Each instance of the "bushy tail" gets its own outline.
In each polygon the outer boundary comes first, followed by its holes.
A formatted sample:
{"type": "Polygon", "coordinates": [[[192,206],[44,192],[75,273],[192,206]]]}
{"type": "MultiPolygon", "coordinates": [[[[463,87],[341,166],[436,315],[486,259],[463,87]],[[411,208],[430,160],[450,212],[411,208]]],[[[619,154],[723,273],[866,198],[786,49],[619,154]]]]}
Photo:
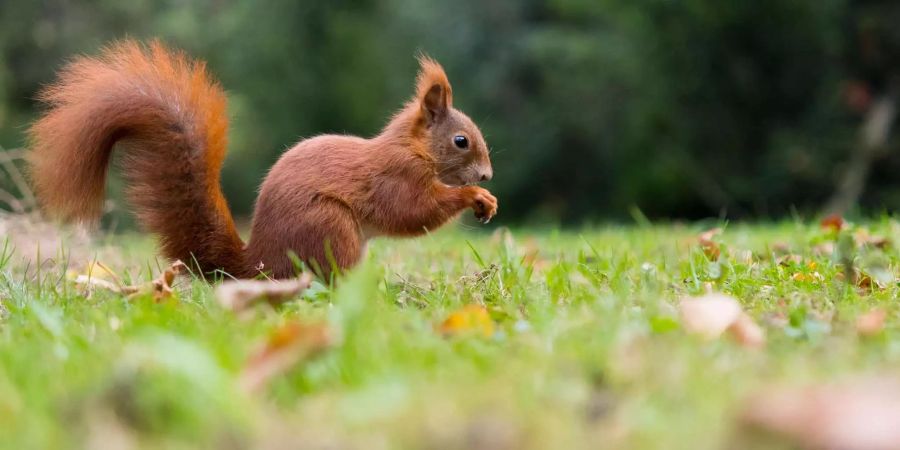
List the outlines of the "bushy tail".
{"type": "Polygon", "coordinates": [[[95,221],[102,211],[107,171],[113,147],[117,145],[125,151],[120,162],[128,185],[128,196],[142,225],[161,237],[161,248],[166,257],[196,263],[203,272],[221,269],[236,276],[246,276],[249,270],[244,259],[243,246],[220,188],[219,173],[225,155],[227,125],[225,96],[220,86],[209,78],[203,63],[190,60],[181,53],[169,51],[156,41],[146,46],[130,41],[124,41],[108,47],[100,57],[78,57],[62,70],[56,83],[46,88],[39,96],[50,108],[30,129],[31,147],[29,154],[30,174],[43,209],[65,220],[95,221]]]}

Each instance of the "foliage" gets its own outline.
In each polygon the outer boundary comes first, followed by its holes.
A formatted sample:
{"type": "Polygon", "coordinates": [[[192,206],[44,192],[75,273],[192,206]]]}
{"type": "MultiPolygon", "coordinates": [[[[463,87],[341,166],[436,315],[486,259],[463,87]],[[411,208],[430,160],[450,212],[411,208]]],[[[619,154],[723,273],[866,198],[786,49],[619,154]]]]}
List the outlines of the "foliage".
{"type": "MultiPolygon", "coordinates": [[[[178,278],[172,297],[132,296],[76,284],[64,272],[84,273],[87,261],[77,256],[35,266],[25,252],[3,250],[0,266],[0,448],[124,447],[137,442],[148,448],[228,447],[233,448],[371,448],[373,442],[391,448],[736,448],[737,415],[748,396],[771,385],[837,380],[860,373],[892,375],[900,368],[897,298],[900,225],[887,219],[869,224],[843,224],[831,229],[791,222],[765,226],[726,226],[721,234],[707,233],[701,246],[696,227],[607,228],[580,232],[502,232],[489,237],[449,230],[415,241],[375,241],[367,262],[333,289],[316,283],[300,297],[274,310],[264,304],[238,315],[215,301],[213,288],[200,279],[178,278]],[[748,348],[732,338],[693,337],[678,315],[679,301],[711,290],[731,295],[768,336],[762,348],[748,348]],[[268,359],[265,377],[256,375],[253,389],[244,390],[247,365],[268,359]],[[302,354],[287,360],[278,355],[293,348],[302,354]],[[311,336],[312,343],[290,343],[299,336],[311,336]],[[713,258],[704,250],[714,245],[718,252],[713,258]],[[330,332],[304,324],[325,324],[330,332]]],[[[143,238],[120,236],[115,239],[120,256],[102,253],[123,284],[142,285],[158,273],[150,244],[143,238]]]]}
{"type": "MultiPolygon", "coordinates": [[[[206,0],[192,2],[16,0],[0,4],[0,142],[11,148],[24,143],[23,130],[35,113],[34,93],[71,54],[94,51],[112,38],[157,36],[207,61],[231,94],[232,146],[223,178],[227,195],[238,214],[248,215],[261,177],[283,150],[302,137],[328,132],[373,135],[410,94],[417,51],[427,51],[448,68],[457,105],[471,114],[482,127],[494,151],[495,177],[491,187],[503,202],[503,220],[576,221],[604,217],[625,217],[634,205],[650,217],[760,216],[785,214],[795,205],[802,211],[816,209],[829,195],[853,144],[860,119],[845,100],[847,85],[863,96],[875,95],[897,71],[897,7],[888,2],[837,0],[766,0],[757,2],[576,0],[418,2],[409,0],[309,2],[206,0]]],[[[865,206],[897,207],[900,197],[894,179],[898,158],[890,156],[875,171],[865,206]]]]}

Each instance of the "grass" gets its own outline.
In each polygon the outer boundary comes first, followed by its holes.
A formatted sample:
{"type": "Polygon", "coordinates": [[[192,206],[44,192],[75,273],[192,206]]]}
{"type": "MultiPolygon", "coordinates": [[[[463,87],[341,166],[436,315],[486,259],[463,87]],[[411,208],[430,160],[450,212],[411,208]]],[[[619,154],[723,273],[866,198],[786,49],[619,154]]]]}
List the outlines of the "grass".
{"type": "MultiPolygon", "coordinates": [[[[865,230],[900,243],[900,225],[888,218],[852,227],[835,237],[814,224],[728,225],[717,239],[722,257],[712,262],[695,242],[701,226],[612,227],[569,232],[516,230],[511,234],[478,234],[451,229],[416,240],[373,242],[366,262],[332,289],[320,284],[277,311],[260,309],[249,321],[219,307],[212,288],[201,280],[182,280],[177,299],[161,303],[99,291],[87,297],[65,276],[65,266],[47,266],[38,273],[16,253],[0,258],[0,302],[5,310],[0,326],[0,448],[119,448],[135,444],[145,448],[662,448],[727,448],[745,440],[734,419],[746,398],[767,385],[838,379],[860,373],[892,374],[900,367],[896,271],[900,254],[895,247],[854,246],[851,236],[865,230]],[[337,345],[274,379],[261,393],[247,394],[237,388],[238,376],[259,342],[280,325],[291,319],[327,323],[341,338],[337,345]],[[727,338],[705,341],[685,333],[678,323],[677,300],[711,290],[732,294],[768,333],[765,349],[748,349],[727,338]],[[448,315],[472,303],[485,304],[496,327],[490,336],[475,332],[446,337],[435,329],[448,315]],[[862,339],[853,325],[856,317],[877,307],[889,312],[883,333],[862,339]],[[884,284],[860,288],[841,280],[849,261],[884,284]],[[822,251],[822,244],[835,241],[837,251],[822,251]],[[803,259],[778,260],[784,254],[801,255],[803,259]]],[[[108,239],[121,253],[113,268],[126,280],[148,280],[156,267],[152,241],[142,236],[118,236],[108,239]]]]}

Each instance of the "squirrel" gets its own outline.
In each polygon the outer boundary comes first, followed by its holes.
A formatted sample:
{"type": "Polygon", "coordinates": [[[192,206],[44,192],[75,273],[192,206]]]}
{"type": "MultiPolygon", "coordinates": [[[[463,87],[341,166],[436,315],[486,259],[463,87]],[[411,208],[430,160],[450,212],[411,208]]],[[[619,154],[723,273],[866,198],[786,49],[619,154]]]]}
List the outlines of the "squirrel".
{"type": "Polygon", "coordinates": [[[263,273],[276,279],[296,276],[295,256],[327,278],[335,269],[350,269],[363,257],[367,240],[379,236],[413,237],[438,228],[470,207],[484,224],[497,213],[497,198],[476,183],[492,179],[492,167],[487,146],[480,130],[468,116],[453,107],[452,89],[441,64],[421,54],[414,97],[397,112],[378,135],[368,139],[345,135],[322,135],[300,141],[281,156],[263,181],[255,207],[248,243],[241,240],[220,186],[220,169],[226,153],[227,120],[225,95],[220,85],[208,74],[205,64],[155,41],[145,44],[127,40],[109,45],[99,57],[80,56],[61,69],[57,80],[42,91],[38,98],[49,106],[30,128],[29,173],[42,209],[60,220],[95,223],[102,212],[107,171],[114,147],[122,149],[121,167],[126,183],[126,194],[140,224],[159,237],[162,255],[187,262],[204,273],[221,271],[238,278],[253,278],[263,273]]]}

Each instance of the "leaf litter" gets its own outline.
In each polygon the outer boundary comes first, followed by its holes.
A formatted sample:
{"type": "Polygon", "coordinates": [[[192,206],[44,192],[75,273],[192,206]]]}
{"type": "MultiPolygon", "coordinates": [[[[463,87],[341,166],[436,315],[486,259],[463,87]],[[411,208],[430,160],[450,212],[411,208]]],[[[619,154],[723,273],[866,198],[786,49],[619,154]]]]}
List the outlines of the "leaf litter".
{"type": "Polygon", "coordinates": [[[797,387],[768,387],[748,398],[739,415],[738,420],[744,431],[751,435],[762,433],[774,435],[803,449],[830,450],[886,450],[900,448],[900,381],[895,377],[864,377],[837,383],[812,385],[797,387]]]}
{"type": "Polygon", "coordinates": [[[726,333],[742,346],[749,347],[762,347],[765,343],[765,333],[742,308],[739,301],[733,297],[720,293],[711,293],[696,297],[689,297],[682,300],[679,305],[680,316],[684,329],[689,333],[697,335],[709,340],[715,339],[726,333]]]}

